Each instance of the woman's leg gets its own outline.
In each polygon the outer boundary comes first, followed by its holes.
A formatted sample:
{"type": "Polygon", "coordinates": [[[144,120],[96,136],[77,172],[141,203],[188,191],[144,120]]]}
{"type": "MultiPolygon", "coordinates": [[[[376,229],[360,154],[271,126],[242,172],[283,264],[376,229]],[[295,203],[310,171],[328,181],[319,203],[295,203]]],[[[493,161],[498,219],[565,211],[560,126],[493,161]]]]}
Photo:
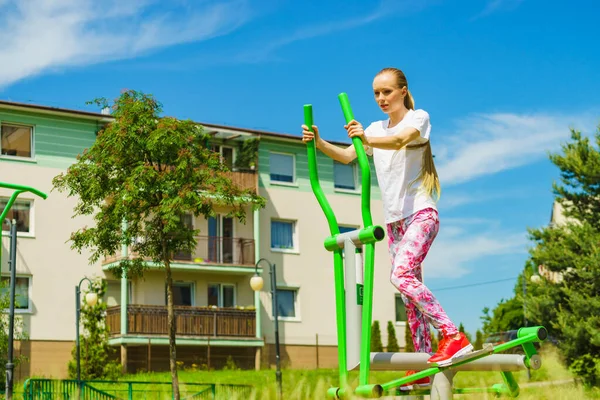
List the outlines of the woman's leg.
{"type": "MultiPolygon", "coordinates": [[[[406,328],[410,330],[415,352],[422,352],[431,353],[432,349],[429,323],[425,316],[416,306],[411,300],[401,293],[401,297],[405,306],[407,318],[407,326],[406,328]]],[[[394,252],[401,248],[395,245],[402,241],[404,231],[401,221],[388,225],[388,237],[391,260],[393,268],[396,256],[394,252]]],[[[415,274],[415,278],[422,282],[421,268],[420,265],[409,271],[415,274]]]]}
{"type": "Polygon", "coordinates": [[[436,211],[432,209],[425,209],[403,220],[399,228],[404,231],[401,240],[393,244],[394,249],[390,251],[394,253],[393,268],[391,282],[414,307],[420,311],[425,320],[429,320],[434,327],[442,332],[445,337],[454,336],[459,332],[430,290],[417,278],[416,271],[420,271],[420,267],[431,246],[439,230],[439,219],[436,211]]]}

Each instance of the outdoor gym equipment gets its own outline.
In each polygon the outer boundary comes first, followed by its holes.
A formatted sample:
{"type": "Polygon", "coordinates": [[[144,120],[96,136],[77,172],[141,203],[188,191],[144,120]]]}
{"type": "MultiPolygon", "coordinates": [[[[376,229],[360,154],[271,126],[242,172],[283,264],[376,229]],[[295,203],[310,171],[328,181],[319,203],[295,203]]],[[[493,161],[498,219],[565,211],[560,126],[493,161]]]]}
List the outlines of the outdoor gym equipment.
{"type": "MultiPolygon", "coordinates": [[[[10,280],[9,321],[8,342],[6,372],[6,400],[12,400],[13,390],[13,372],[14,368],[13,357],[13,348],[15,296],[16,266],[16,257],[17,239],[16,222],[14,219],[9,221],[10,231],[10,257],[9,261],[10,271],[10,280]]],[[[46,194],[36,189],[26,186],[0,182],[0,188],[5,188],[14,190],[5,207],[0,212],[0,226],[2,225],[6,216],[19,195],[25,192],[30,192],[44,199],[48,198],[46,194]]],[[[0,243],[0,267],[1,269],[2,251],[2,243],[0,243]]]]}
{"type": "MultiPolygon", "coordinates": [[[[450,400],[454,393],[492,393],[514,397],[519,395],[519,386],[511,372],[530,368],[535,369],[541,368],[541,360],[533,343],[546,340],[547,330],[540,326],[520,328],[516,339],[498,346],[486,345],[481,349],[453,359],[452,364],[444,367],[426,363],[430,355],[426,353],[370,353],[370,347],[373,299],[374,259],[375,243],[385,238],[385,231],[381,226],[373,225],[370,209],[371,172],[369,163],[360,138],[354,137],[352,142],[355,149],[361,173],[361,203],[363,227],[346,233],[341,233],[334,213],[319,183],[315,140],[307,142],[307,151],[311,187],[329,225],[330,235],[324,240],[324,247],[333,254],[334,262],[335,302],[338,345],[339,386],[330,388],[327,393],[330,398],[341,399],[357,396],[365,398],[377,398],[387,395],[430,395],[432,400],[450,400]],[[453,388],[453,377],[459,371],[500,371],[504,382],[494,385],[490,388],[453,388]],[[418,370],[416,374],[379,384],[369,382],[369,370],[418,370]],[[400,386],[425,377],[433,377],[431,389],[399,390],[400,386]],[[359,370],[358,385],[349,385],[349,371],[359,370]],[[497,354],[520,345],[525,354],[497,354]]],[[[338,97],[346,123],[355,119],[346,93],[341,93],[338,97]]],[[[307,103],[304,107],[304,123],[312,132],[313,118],[312,105],[307,103]]]]}

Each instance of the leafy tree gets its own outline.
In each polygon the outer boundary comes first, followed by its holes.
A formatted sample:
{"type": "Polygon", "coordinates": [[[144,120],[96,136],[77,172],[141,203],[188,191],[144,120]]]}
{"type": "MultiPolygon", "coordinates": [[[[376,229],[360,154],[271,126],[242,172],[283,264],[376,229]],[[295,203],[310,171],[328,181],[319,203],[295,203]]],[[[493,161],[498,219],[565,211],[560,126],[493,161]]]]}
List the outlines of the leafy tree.
{"type": "Polygon", "coordinates": [[[399,352],[400,349],[398,343],[396,335],[396,331],[392,322],[393,321],[388,321],[387,329],[388,339],[388,343],[386,349],[387,352],[399,352]]]}
{"type": "MultiPolygon", "coordinates": [[[[106,291],[106,283],[98,278],[87,291],[83,292],[81,297],[82,301],[81,306],[80,321],[83,327],[80,337],[80,354],[81,380],[87,380],[98,379],[117,380],[121,373],[121,368],[119,363],[115,361],[115,348],[108,345],[109,333],[109,329],[106,323],[106,303],[101,300],[106,291]],[[98,300],[94,306],[90,306],[83,300],[88,292],[93,292],[97,294],[98,300]]],[[[71,379],[76,379],[77,373],[77,349],[75,345],[72,351],[73,360],[69,361],[68,368],[69,375],[71,379]]]]}
{"type": "Polygon", "coordinates": [[[371,329],[371,341],[370,345],[371,349],[371,352],[383,352],[383,346],[382,342],[380,326],[379,321],[377,321],[377,320],[373,322],[371,329]]]}
{"type": "MultiPolygon", "coordinates": [[[[214,214],[214,208],[218,206],[231,210],[228,216],[245,222],[246,206],[264,207],[264,200],[251,190],[243,190],[233,185],[221,157],[208,147],[210,137],[198,123],[161,116],[163,106],[151,96],[127,89],[112,104],[112,115],[116,119],[100,129],[94,144],[83,152],[66,172],[55,177],[53,181],[55,188],[79,199],[74,211],[75,215],[94,215],[94,227],[85,227],[71,234],[72,248],[80,251],[85,248],[91,250],[90,263],[96,263],[100,258],[116,254],[124,243],[132,247],[131,258],[121,260],[112,271],[116,276],[142,276],[148,259],[164,268],[166,277],[170,364],[175,400],[179,399],[175,338],[176,330],[173,306],[171,263],[174,254],[178,252],[191,252],[196,246],[197,231],[187,226],[184,217],[188,215],[209,217],[214,214]]],[[[95,103],[103,107],[109,106],[105,99],[97,99],[95,103]]]]}
{"type": "Polygon", "coordinates": [[[490,316],[490,311],[487,307],[483,309],[483,316],[481,318],[483,322],[483,333],[488,336],[494,333],[503,332],[511,330],[518,329],[523,326],[523,304],[521,299],[516,297],[507,300],[503,298],[492,312],[490,316]]]}
{"type": "MultiPolygon", "coordinates": [[[[8,360],[8,342],[9,320],[9,312],[2,312],[0,315],[0,361],[1,365],[5,366],[8,360]]],[[[27,332],[24,329],[23,318],[19,315],[15,313],[14,320],[14,329],[13,340],[16,344],[17,341],[23,342],[29,339],[27,332]]],[[[10,288],[9,284],[10,280],[5,278],[0,281],[0,310],[8,310],[10,305],[10,288]]],[[[13,351],[13,362],[16,368],[20,363],[27,362],[28,358],[24,355],[13,351]]],[[[0,383],[0,390],[6,390],[6,380],[2,380],[0,383]]],[[[15,292],[15,299],[18,295],[15,292]]]]}

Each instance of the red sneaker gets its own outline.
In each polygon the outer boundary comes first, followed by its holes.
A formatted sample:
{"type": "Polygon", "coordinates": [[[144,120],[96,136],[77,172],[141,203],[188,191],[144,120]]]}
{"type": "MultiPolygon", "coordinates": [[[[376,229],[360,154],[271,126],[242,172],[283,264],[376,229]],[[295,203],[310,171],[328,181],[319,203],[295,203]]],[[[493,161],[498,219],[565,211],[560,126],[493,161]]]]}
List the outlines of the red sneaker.
{"type": "MultiPolygon", "coordinates": [[[[400,390],[412,390],[416,387],[413,386],[423,387],[430,386],[431,384],[431,379],[430,377],[426,377],[415,381],[410,382],[405,384],[400,387],[400,390]]],[[[406,376],[409,376],[414,374],[418,372],[419,371],[417,371],[411,370],[407,371],[406,376]]]]}
{"type": "Polygon", "coordinates": [[[440,341],[437,353],[428,359],[428,363],[434,363],[438,366],[446,366],[451,364],[454,357],[455,358],[464,355],[472,351],[473,347],[468,340],[465,335],[461,332],[458,339],[446,338],[440,341]]]}

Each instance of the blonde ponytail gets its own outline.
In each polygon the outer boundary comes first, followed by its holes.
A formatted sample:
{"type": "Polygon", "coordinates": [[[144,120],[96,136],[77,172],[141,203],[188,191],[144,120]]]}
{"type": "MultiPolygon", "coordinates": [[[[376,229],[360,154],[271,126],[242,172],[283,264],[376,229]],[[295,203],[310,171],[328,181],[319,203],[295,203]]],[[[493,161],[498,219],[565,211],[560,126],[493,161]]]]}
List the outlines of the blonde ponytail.
{"type": "Polygon", "coordinates": [[[404,99],[404,105],[407,109],[411,109],[414,110],[415,108],[415,104],[414,99],[410,91],[407,87],[407,94],[404,99]]]}

